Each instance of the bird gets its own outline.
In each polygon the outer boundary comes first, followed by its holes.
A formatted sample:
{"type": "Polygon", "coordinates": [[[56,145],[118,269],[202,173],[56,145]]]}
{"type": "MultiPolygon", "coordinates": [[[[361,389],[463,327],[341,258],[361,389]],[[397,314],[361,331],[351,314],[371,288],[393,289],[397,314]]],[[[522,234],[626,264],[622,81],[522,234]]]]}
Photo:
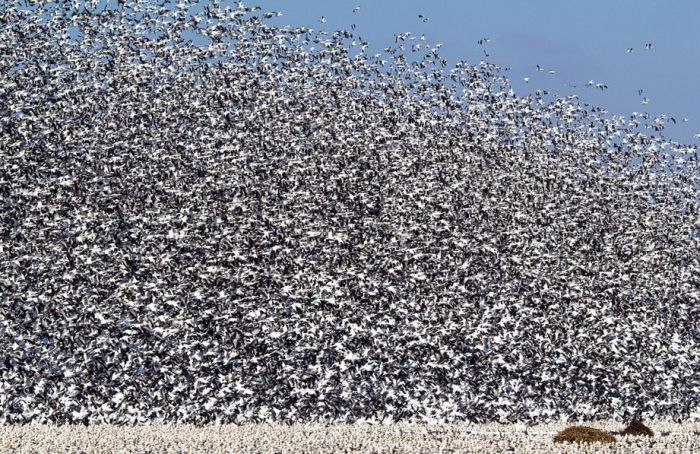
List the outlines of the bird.
{"type": "Polygon", "coordinates": [[[530,78],[528,77],[524,77],[523,80],[527,83],[529,83],[530,78]]]}
{"type": "Polygon", "coordinates": [[[321,16],[321,18],[319,20],[320,24],[321,22],[322,24],[327,22],[326,18],[324,17],[326,16],[321,16]]]}
{"type": "Polygon", "coordinates": [[[356,13],[360,11],[361,7],[362,6],[359,5],[355,6],[352,10],[353,13],[356,13]]]}
{"type": "Polygon", "coordinates": [[[490,42],[490,38],[483,37],[485,38],[481,38],[476,42],[480,45],[483,45],[489,42],[490,42]]]}
{"type": "Polygon", "coordinates": [[[429,19],[428,17],[422,14],[418,14],[418,18],[422,20],[423,23],[427,22],[429,19]]]}
{"type": "Polygon", "coordinates": [[[411,32],[404,32],[406,33],[402,33],[396,34],[394,35],[395,39],[395,43],[397,43],[400,41],[405,41],[405,40],[410,38],[411,36],[411,32]]]}
{"type": "Polygon", "coordinates": [[[630,53],[634,52],[634,48],[630,47],[626,49],[626,53],[630,53]]]}
{"type": "Polygon", "coordinates": [[[653,44],[650,42],[649,42],[645,44],[645,49],[649,50],[653,48],[653,44]]]}

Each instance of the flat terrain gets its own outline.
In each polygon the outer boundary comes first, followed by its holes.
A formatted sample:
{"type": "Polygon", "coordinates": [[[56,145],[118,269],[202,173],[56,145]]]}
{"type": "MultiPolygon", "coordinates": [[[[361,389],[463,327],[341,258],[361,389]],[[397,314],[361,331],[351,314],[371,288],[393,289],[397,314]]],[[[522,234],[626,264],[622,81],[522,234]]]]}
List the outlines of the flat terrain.
{"type": "MultiPolygon", "coordinates": [[[[556,433],[571,424],[560,423],[531,426],[490,424],[479,425],[462,423],[445,425],[417,424],[371,425],[366,424],[340,425],[226,425],[197,427],[189,425],[157,425],[130,427],[104,426],[0,426],[0,452],[68,452],[101,453],[132,452],[228,452],[244,453],[311,452],[317,453],[366,452],[453,452],[468,453],[509,452],[528,453],[565,452],[569,453],[602,452],[685,453],[700,452],[700,423],[679,424],[660,422],[647,422],[657,435],[653,438],[641,437],[618,437],[618,442],[610,445],[586,445],[554,444],[552,438],[556,433]]],[[[587,423],[591,427],[612,431],[622,429],[622,424],[614,422],[587,423]]]]}

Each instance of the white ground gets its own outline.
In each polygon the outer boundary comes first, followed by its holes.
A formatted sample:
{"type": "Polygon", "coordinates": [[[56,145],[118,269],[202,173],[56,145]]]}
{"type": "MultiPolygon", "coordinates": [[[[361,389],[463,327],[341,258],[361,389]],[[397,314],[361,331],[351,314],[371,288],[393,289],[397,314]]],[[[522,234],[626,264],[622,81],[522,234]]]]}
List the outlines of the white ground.
{"type": "MultiPolygon", "coordinates": [[[[680,453],[700,452],[700,423],[677,424],[658,422],[645,422],[656,434],[655,438],[637,437],[618,437],[618,442],[610,445],[576,445],[554,444],[551,438],[559,431],[573,423],[561,423],[532,426],[491,424],[485,425],[463,424],[435,425],[401,424],[385,425],[300,425],[288,426],[266,425],[225,425],[198,427],[186,425],[153,425],[132,427],[104,426],[0,426],[0,453],[69,452],[102,453],[130,452],[164,452],[298,453],[302,452],[325,453],[358,452],[428,453],[445,452],[484,453],[516,452],[559,453],[608,452],[680,453]]],[[[620,430],[624,425],[613,422],[585,423],[585,425],[605,430],[620,430]]]]}

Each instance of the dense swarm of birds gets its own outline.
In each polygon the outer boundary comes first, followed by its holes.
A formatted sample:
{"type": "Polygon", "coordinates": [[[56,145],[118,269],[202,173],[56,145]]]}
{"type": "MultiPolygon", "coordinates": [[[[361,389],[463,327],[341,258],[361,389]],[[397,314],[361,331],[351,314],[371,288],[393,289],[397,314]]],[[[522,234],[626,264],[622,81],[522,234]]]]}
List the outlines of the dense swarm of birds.
{"type": "Polygon", "coordinates": [[[700,177],[697,148],[664,137],[668,116],[615,116],[574,96],[558,97],[539,91],[520,97],[511,88],[504,68],[489,62],[448,64],[434,44],[408,47],[416,37],[405,33],[381,53],[369,55],[366,43],[349,30],[330,31],[270,24],[280,14],[239,3],[227,7],[214,1],[192,15],[189,3],[64,1],[50,4],[0,0],[0,421],[102,423],[175,422],[526,421],[629,416],[700,419],[700,177]]]}

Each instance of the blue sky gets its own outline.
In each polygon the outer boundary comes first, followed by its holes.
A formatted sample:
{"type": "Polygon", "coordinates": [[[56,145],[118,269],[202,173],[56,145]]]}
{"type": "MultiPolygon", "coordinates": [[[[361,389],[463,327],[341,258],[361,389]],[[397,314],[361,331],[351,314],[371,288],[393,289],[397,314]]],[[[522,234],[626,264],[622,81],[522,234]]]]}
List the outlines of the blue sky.
{"type": "Polygon", "coordinates": [[[414,0],[247,0],[245,4],[262,6],[264,10],[281,10],[285,15],[273,20],[274,24],[329,29],[350,29],[351,24],[357,24],[355,34],[370,42],[369,52],[376,53],[394,42],[393,34],[410,31],[415,35],[425,34],[429,43],[443,43],[442,54],[452,65],[461,59],[476,64],[484,57],[483,48],[490,53],[489,61],[510,68],[509,77],[514,88],[521,95],[541,88],[560,95],[579,94],[582,100],[604,107],[612,114],[628,115],[635,111],[655,115],[666,114],[679,120],[676,125],[669,124],[666,136],[687,143],[699,143],[693,136],[700,131],[700,1],[696,0],[590,0],[584,1],[550,0],[444,0],[440,1],[414,0]],[[590,80],[609,86],[606,91],[584,86],[590,80]],[[486,36],[492,40],[485,46],[480,46],[476,41],[486,36]],[[418,13],[430,17],[425,23],[418,18],[418,13]],[[651,50],[644,49],[647,42],[654,43],[651,50]],[[357,5],[362,7],[356,14],[351,11],[357,5]],[[642,97],[649,98],[648,104],[642,105],[642,97]],[[537,63],[546,70],[536,71],[537,63]],[[630,47],[635,48],[631,54],[625,51],[630,47]],[[326,24],[318,22],[325,15],[326,24]],[[531,79],[525,84],[524,77],[531,79]]]}

